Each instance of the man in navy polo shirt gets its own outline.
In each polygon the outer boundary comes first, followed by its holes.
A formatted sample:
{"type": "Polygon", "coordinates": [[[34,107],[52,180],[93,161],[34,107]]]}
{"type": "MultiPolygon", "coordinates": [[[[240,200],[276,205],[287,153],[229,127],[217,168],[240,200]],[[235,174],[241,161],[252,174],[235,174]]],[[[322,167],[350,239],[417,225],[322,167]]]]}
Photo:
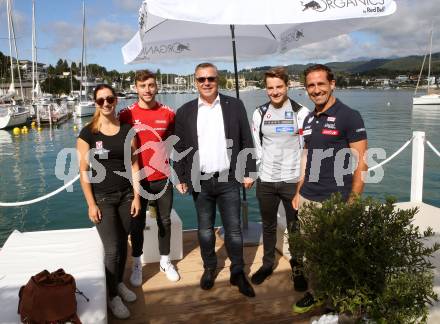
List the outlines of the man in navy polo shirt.
{"type": "MultiPolygon", "coordinates": [[[[367,148],[367,135],[361,115],[355,110],[351,109],[333,96],[333,91],[335,87],[335,80],[332,71],[325,65],[317,64],[305,69],[305,86],[310,99],[315,104],[315,108],[306,118],[303,125],[303,136],[305,144],[301,163],[303,169],[305,165],[304,175],[298,184],[295,196],[292,201],[293,208],[300,209],[303,204],[311,201],[319,205],[323,201],[327,199],[334,193],[339,192],[345,200],[349,201],[362,193],[364,186],[362,172],[368,170],[364,158],[367,148]],[[353,162],[355,164],[354,173],[352,166],[353,162]]],[[[293,310],[297,313],[304,313],[322,304],[322,300],[315,298],[311,293],[307,292],[304,297],[294,305],[293,310]]]]}

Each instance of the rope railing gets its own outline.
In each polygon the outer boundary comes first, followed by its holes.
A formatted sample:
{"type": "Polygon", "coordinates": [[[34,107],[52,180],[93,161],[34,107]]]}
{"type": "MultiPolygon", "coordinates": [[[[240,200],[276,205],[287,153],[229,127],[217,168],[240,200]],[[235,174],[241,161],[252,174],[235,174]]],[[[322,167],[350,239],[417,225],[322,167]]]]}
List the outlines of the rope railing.
{"type": "MultiPolygon", "coordinates": [[[[80,177],[79,173],[76,177],[61,187],[41,197],[30,200],[18,202],[0,202],[0,207],[16,207],[28,205],[36,203],[42,201],[51,197],[59,193],[75,183],[80,177]]],[[[412,141],[415,137],[412,137],[407,141],[394,153],[390,157],[378,164],[368,169],[368,171],[372,171],[388,163],[403,151],[412,141]]],[[[440,152],[428,141],[426,141],[427,144],[436,155],[440,157],[440,152]]]]}
{"type": "Polygon", "coordinates": [[[30,200],[19,202],[0,202],[0,207],[16,207],[28,205],[39,202],[43,200],[47,199],[55,195],[64,190],[75,183],[80,177],[79,173],[75,178],[71,180],[63,186],[41,197],[30,200]]]}
{"type": "Polygon", "coordinates": [[[368,171],[372,171],[388,163],[389,162],[404,150],[411,142],[414,138],[415,137],[412,137],[407,141],[394,153],[388,158],[380,163],[368,169],[368,171]]]}
{"type": "Polygon", "coordinates": [[[440,152],[428,141],[426,141],[427,144],[436,155],[440,157],[440,152]]]}

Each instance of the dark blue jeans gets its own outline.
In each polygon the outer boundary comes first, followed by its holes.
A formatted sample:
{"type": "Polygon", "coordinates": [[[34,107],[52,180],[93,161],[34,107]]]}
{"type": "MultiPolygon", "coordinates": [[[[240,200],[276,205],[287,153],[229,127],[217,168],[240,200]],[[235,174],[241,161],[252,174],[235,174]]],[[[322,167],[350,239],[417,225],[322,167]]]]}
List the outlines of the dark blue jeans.
{"type": "Polygon", "coordinates": [[[230,269],[232,274],[243,271],[244,262],[243,259],[243,241],[241,229],[240,214],[240,184],[234,181],[226,182],[219,182],[217,177],[201,181],[201,192],[193,192],[193,197],[197,213],[198,223],[198,237],[200,246],[201,254],[205,269],[215,269],[217,265],[217,257],[215,251],[215,237],[214,228],[216,213],[216,206],[218,205],[219,210],[225,232],[225,246],[229,257],[231,261],[231,265],[230,269]]]}
{"type": "Polygon", "coordinates": [[[117,287],[118,283],[122,282],[125,266],[127,254],[127,242],[131,219],[132,217],[130,212],[133,195],[132,187],[122,191],[117,191],[103,194],[95,193],[95,200],[101,212],[102,218],[100,223],[95,224],[103,244],[105,255],[104,259],[106,275],[106,280],[110,299],[117,295],[117,287]]]}

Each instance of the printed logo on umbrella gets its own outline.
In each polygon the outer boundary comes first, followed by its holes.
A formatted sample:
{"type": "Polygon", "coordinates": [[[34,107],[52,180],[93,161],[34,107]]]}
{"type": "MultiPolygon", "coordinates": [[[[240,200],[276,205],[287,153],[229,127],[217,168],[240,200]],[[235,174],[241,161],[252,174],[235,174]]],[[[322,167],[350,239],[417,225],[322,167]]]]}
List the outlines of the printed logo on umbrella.
{"type": "Polygon", "coordinates": [[[301,3],[304,7],[303,11],[310,9],[316,10],[321,9],[321,7],[318,2],[314,1],[311,1],[305,4],[301,1],[301,3]]]}

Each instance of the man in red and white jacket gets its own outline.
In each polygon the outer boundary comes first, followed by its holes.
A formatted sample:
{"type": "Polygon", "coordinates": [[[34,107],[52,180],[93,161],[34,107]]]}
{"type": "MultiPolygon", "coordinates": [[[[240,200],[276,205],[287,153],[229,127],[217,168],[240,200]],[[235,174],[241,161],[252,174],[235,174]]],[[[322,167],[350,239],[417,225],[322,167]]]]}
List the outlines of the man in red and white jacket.
{"type": "Polygon", "coordinates": [[[156,205],[156,217],[158,228],[158,237],[160,257],[160,271],[165,273],[169,281],[177,281],[181,278],[169,258],[170,249],[171,225],[170,215],[173,199],[173,186],[170,179],[169,153],[164,141],[173,133],[175,113],[171,108],[156,101],[155,97],[158,89],[155,74],[147,70],[136,71],[135,80],[135,85],[138,95],[138,101],[130,106],[120,111],[119,118],[121,122],[131,124],[136,131],[138,147],[140,152],[138,156],[140,167],[143,172],[141,184],[143,189],[149,194],[147,198],[141,196],[141,212],[139,216],[132,218],[131,233],[133,264],[132,273],[130,277],[130,283],[134,286],[142,286],[142,266],[140,258],[143,252],[143,232],[145,225],[147,207],[154,201],[156,205]]]}

